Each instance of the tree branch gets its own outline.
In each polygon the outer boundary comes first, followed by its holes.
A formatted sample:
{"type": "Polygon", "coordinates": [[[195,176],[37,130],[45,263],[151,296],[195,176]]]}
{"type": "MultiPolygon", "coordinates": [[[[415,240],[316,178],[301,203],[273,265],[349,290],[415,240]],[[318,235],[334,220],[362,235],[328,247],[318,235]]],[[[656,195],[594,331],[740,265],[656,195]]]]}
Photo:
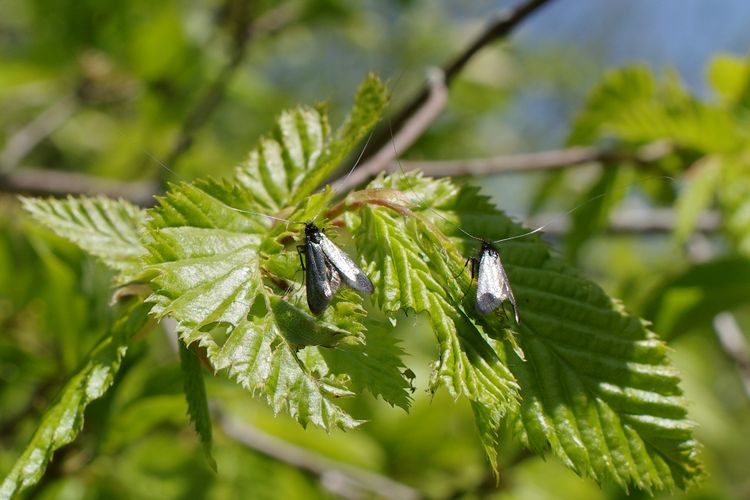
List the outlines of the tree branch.
{"type": "Polygon", "coordinates": [[[430,91],[428,96],[419,108],[409,118],[403,125],[393,139],[382,146],[379,151],[356,168],[351,170],[348,175],[333,182],[331,187],[337,192],[347,191],[363,183],[383,170],[415,142],[437,117],[444,107],[447,100],[448,90],[445,84],[445,76],[440,69],[433,69],[428,72],[428,79],[430,91]]]}
{"type": "MultiPolygon", "coordinates": [[[[615,211],[610,217],[605,233],[612,234],[636,234],[640,235],[669,233],[673,231],[676,223],[676,216],[673,209],[643,208],[641,209],[623,209],[615,211]]],[[[548,235],[563,236],[570,230],[570,218],[566,215],[538,215],[527,220],[523,223],[532,228],[544,226],[543,232],[548,235]]],[[[717,212],[709,211],[702,214],[697,221],[695,231],[705,233],[716,232],[720,227],[720,216],[717,212]]]]}
{"type": "Polygon", "coordinates": [[[319,455],[309,450],[297,446],[265,433],[255,428],[231,418],[220,414],[217,419],[219,426],[229,437],[255,451],[307,473],[319,479],[322,487],[334,494],[349,499],[357,499],[373,497],[384,498],[417,499],[422,497],[417,490],[386,477],[348,464],[344,464],[319,455]]]}
{"type": "MultiPolygon", "coordinates": [[[[488,25],[480,35],[452,60],[442,67],[446,86],[450,86],[453,80],[473,57],[483,48],[493,42],[505,38],[522,22],[551,0],[530,0],[511,11],[499,14],[488,25]]],[[[364,158],[371,157],[370,151],[379,151],[391,139],[392,131],[400,131],[406,121],[421,108],[432,92],[429,80],[416,95],[395,114],[388,127],[381,126],[374,134],[369,144],[365,149],[364,158]]]]}
{"type": "Polygon", "coordinates": [[[0,192],[47,196],[84,195],[106,195],[111,197],[125,199],[141,206],[151,206],[154,202],[153,197],[160,192],[157,184],[149,181],[135,182],[124,182],[77,173],[48,169],[22,168],[11,174],[0,175],[0,192]]]}
{"type": "MultiPolygon", "coordinates": [[[[630,162],[641,164],[652,163],[670,154],[673,150],[672,145],[666,142],[660,141],[643,146],[633,153],[618,152],[606,149],[590,147],[575,147],[564,149],[512,155],[481,159],[466,159],[439,161],[402,161],[401,165],[406,170],[418,169],[427,176],[438,177],[473,175],[484,175],[523,171],[550,170],[591,163],[607,163],[630,162]]],[[[386,168],[390,172],[399,170],[399,164],[394,162],[386,168]]]]}

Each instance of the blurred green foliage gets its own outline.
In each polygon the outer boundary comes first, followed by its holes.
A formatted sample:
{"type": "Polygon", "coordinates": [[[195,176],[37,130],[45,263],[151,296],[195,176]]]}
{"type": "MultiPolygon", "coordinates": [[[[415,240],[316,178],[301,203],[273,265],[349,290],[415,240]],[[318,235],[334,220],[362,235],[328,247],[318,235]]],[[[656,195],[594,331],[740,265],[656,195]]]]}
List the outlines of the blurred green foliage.
{"type": "MultiPolygon", "coordinates": [[[[325,99],[337,124],[367,69],[392,77],[395,106],[422,80],[421,68],[441,62],[465,42],[471,25],[452,23],[427,2],[388,2],[364,7],[334,0],[303,0],[286,3],[230,1],[187,2],[11,0],[4,3],[0,31],[0,143],[6,152],[16,134],[42,116],[59,118],[58,125],[21,156],[2,157],[3,172],[37,166],[128,181],[168,177],[153,158],[169,158],[187,122],[231,58],[242,26],[256,22],[243,59],[218,105],[194,131],[191,147],[169,166],[185,177],[226,173],[242,159],[283,108],[325,99]]],[[[573,237],[563,242],[568,256],[631,311],[655,322],[653,329],[669,340],[703,448],[708,477],[696,490],[664,496],[684,498],[744,498],[750,494],[746,468],[750,455],[742,437],[750,431],[750,405],[734,367],[716,341],[710,321],[718,311],[732,309],[742,325],[748,325],[747,273],[749,176],[746,146],[750,67],[743,57],[719,55],[706,72],[714,94],[697,98],[671,73],[660,79],[641,66],[606,75],[572,125],[569,143],[608,147],[625,156],[655,142],[668,141],[670,153],[645,166],[624,160],[615,173],[592,167],[551,176],[537,206],[570,208],[600,192],[609,197],[577,213],[573,237]],[[608,235],[604,221],[623,199],[655,207],[678,206],[678,232],[673,237],[608,235]],[[697,214],[707,207],[718,208],[726,221],[719,234],[706,237],[692,234],[697,214]],[[709,260],[696,266],[685,242],[711,242],[709,260]]],[[[318,478],[247,448],[218,431],[212,448],[220,473],[214,474],[200,452],[201,444],[189,423],[178,356],[168,337],[155,330],[133,344],[114,381],[112,391],[89,406],[83,431],[73,445],[62,448],[32,496],[42,498],[276,498],[332,496],[318,478]]],[[[418,386],[409,415],[365,395],[346,409],[371,422],[347,433],[302,429],[288,417],[277,416],[224,377],[207,377],[207,391],[234,417],[328,458],[381,473],[436,498],[620,498],[621,490],[578,478],[555,460],[527,455],[509,435],[500,449],[501,480],[497,486],[488,469],[470,406],[441,392],[433,397],[425,391],[437,346],[422,319],[400,318],[393,334],[402,341],[418,386]]],[[[28,443],[42,415],[114,321],[110,272],[71,244],[28,220],[13,196],[2,197],[0,209],[0,474],[5,475],[28,443]]],[[[497,118],[529,79],[543,80],[564,48],[522,61],[512,48],[490,47],[453,85],[448,111],[409,153],[420,158],[471,157],[524,147],[512,125],[497,118]]],[[[570,75],[564,85],[575,88],[578,75],[570,75]]]]}

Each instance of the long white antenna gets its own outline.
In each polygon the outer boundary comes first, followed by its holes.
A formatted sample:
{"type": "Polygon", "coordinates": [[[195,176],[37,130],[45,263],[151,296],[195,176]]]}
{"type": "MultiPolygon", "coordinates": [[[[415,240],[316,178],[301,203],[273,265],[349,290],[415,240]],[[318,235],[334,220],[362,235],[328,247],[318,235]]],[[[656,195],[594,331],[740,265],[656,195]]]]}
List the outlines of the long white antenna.
{"type": "MultiPolygon", "coordinates": [[[[233,211],[241,213],[266,217],[272,220],[288,223],[305,225],[305,222],[296,221],[275,216],[260,212],[236,208],[229,205],[217,198],[212,196],[213,199],[226,208],[233,211]]],[[[145,152],[146,155],[162,167],[185,182],[188,182],[183,176],[179,174],[149,153],[145,152]]]]}

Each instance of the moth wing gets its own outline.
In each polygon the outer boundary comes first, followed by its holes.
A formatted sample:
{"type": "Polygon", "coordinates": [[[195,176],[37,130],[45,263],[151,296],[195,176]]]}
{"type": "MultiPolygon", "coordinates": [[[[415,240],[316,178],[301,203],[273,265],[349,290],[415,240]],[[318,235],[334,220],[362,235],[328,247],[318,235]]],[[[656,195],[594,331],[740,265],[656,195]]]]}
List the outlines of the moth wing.
{"type": "Polygon", "coordinates": [[[509,286],[500,259],[499,254],[495,251],[490,250],[481,252],[478,265],[477,282],[476,307],[481,314],[488,314],[498,307],[508,296],[509,286]]]}
{"type": "Polygon", "coordinates": [[[340,276],[344,284],[357,291],[370,294],[374,291],[373,284],[363,271],[353,262],[351,258],[322,233],[321,238],[320,245],[324,254],[340,276]]]}
{"type": "Polygon", "coordinates": [[[306,291],[307,302],[310,310],[313,314],[317,315],[323,312],[329,303],[339,286],[340,280],[336,271],[328,266],[326,262],[326,258],[319,244],[308,241],[306,241],[304,246],[305,250],[305,269],[306,291]]]}
{"type": "MultiPolygon", "coordinates": [[[[516,301],[510,286],[510,282],[508,278],[504,268],[501,262],[500,266],[501,282],[501,288],[505,297],[511,304],[513,308],[515,320],[518,325],[520,321],[516,301]]],[[[500,259],[498,253],[498,260],[500,259]]]]}

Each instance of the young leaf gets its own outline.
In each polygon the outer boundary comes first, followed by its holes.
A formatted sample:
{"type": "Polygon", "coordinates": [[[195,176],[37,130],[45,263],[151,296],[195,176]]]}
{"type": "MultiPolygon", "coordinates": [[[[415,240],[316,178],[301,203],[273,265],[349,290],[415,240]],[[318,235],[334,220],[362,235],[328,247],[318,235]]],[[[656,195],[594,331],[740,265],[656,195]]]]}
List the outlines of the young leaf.
{"type": "Polygon", "coordinates": [[[216,472],[217,466],[211,452],[212,444],[212,426],[201,365],[194,347],[188,347],[179,341],[179,348],[186,400],[188,405],[188,412],[198,434],[207,460],[211,468],[216,472]]]}
{"type": "Polygon", "coordinates": [[[0,487],[0,499],[11,498],[39,481],[57,449],[73,441],[83,427],[84,412],[89,403],[103,396],[112,384],[132,337],[144,325],[147,315],[148,307],[140,302],[127,309],[113,326],[110,333],[95,347],[82,367],[67,382],[56,400],[44,415],[31,440],[0,487]]]}
{"type": "MultiPolygon", "coordinates": [[[[505,404],[506,416],[517,416],[525,444],[538,452],[550,450],[572,469],[599,482],[613,481],[625,488],[631,484],[648,491],[684,487],[699,475],[701,468],[677,374],[667,358],[665,345],[639,319],[629,315],[597,286],[552,254],[549,246],[532,236],[498,244],[519,307],[520,325],[499,321],[512,329],[525,359],[519,358],[519,349],[498,333],[496,325],[485,325],[471,306],[462,300],[453,269],[461,269],[467,250],[478,245],[457,229],[458,225],[469,233],[497,240],[525,232],[473,190],[412,175],[398,179],[377,179],[366,194],[371,202],[386,208],[370,209],[376,214],[363,216],[358,231],[364,254],[381,270],[371,276],[380,283],[378,299],[387,311],[402,307],[428,311],[439,339],[456,315],[463,315],[476,332],[472,338],[483,343],[483,352],[493,352],[494,366],[508,366],[513,376],[484,379],[483,390],[508,397],[508,387],[518,386],[520,406],[505,404]],[[387,255],[369,242],[378,237],[388,242],[387,255]],[[445,310],[431,305],[436,296],[446,301],[445,310]],[[388,188],[401,188],[404,193],[394,194],[388,188]],[[386,231],[397,224],[401,231],[386,231]]],[[[476,352],[464,358],[454,355],[469,352],[463,342],[449,348],[441,343],[441,357],[436,374],[448,387],[457,378],[444,375],[458,373],[458,381],[471,388],[469,381],[481,381],[476,352]]],[[[469,390],[462,391],[473,401],[482,440],[488,452],[499,432],[500,420],[488,411],[499,409],[497,398],[494,405],[469,390]]],[[[364,196],[349,198],[352,203],[366,203],[364,196]]]]}
{"type": "Polygon", "coordinates": [[[687,93],[681,85],[674,81],[658,84],[647,67],[633,66],[610,72],[592,92],[583,110],[575,120],[569,138],[570,144],[592,144],[611,135],[628,142],[643,143],[667,139],[684,148],[704,152],[728,152],[737,150],[746,140],[746,131],[735,123],[733,115],[723,108],[703,103],[687,93]]]}
{"type": "Polygon", "coordinates": [[[747,100],[747,94],[748,84],[750,77],[750,68],[748,65],[747,58],[728,54],[720,54],[712,59],[709,65],[708,72],[708,78],[713,88],[719,95],[723,101],[730,105],[734,105],[742,103],[747,100]]]}
{"type": "Polygon", "coordinates": [[[319,186],[339,165],[344,158],[350,153],[356,145],[377,123],[388,102],[387,89],[375,74],[369,74],[358,90],[352,110],[342,126],[338,129],[322,152],[321,156],[316,165],[305,177],[296,193],[292,197],[291,202],[297,203],[319,186]]]}
{"type": "MultiPolygon", "coordinates": [[[[455,278],[463,266],[463,262],[455,268],[449,265],[444,249],[420,218],[404,218],[403,214],[411,214],[398,193],[381,191],[374,194],[385,198],[371,200],[375,206],[363,208],[360,222],[351,224],[359,249],[369,263],[370,275],[376,289],[373,299],[389,314],[404,309],[427,314],[438,341],[440,351],[431,386],[433,391],[443,384],[453,397],[464,396],[481,406],[497,420],[517,406],[517,384],[498,352],[492,348],[474,320],[456,305],[465,293],[455,278]],[[390,206],[391,210],[384,208],[377,204],[390,206]]],[[[423,202],[438,206],[448,183],[431,183],[424,181],[418,188],[423,202]]],[[[410,175],[399,183],[381,179],[375,181],[371,186],[377,189],[396,187],[422,181],[410,175]]],[[[461,282],[467,287],[469,278],[461,282]]],[[[370,196],[366,190],[362,196],[370,196]]]]}
{"type": "Polygon", "coordinates": [[[123,200],[112,200],[102,197],[91,198],[83,197],[69,197],[64,200],[48,199],[21,198],[24,208],[37,220],[59,235],[75,243],[85,251],[101,259],[104,264],[120,273],[118,281],[123,283],[132,279],[139,273],[142,259],[147,252],[139,240],[137,232],[145,220],[145,212],[137,207],[123,200]]]}
{"type": "MultiPolygon", "coordinates": [[[[385,88],[377,78],[371,75],[359,90],[352,114],[338,131],[331,135],[326,115],[315,109],[305,107],[283,113],[271,137],[265,138],[236,171],[232,183],[209,180],[173,186],[157,207],[149,212],[151,219],[143,238],[150,254],[148,270],[156,290],[149,300],[154,303],[153,313],[159,317],[169,315],[177,319],[180,336],[187,345],[198,340],[215,369],[225,369],[245,388],[265,396],[276,412],[285,411],[304,425],[310,422],[328,429],[353,427],[359,423],[337,406],[336,399],[350,394],[348,375],[331,372],[321,348],[362,342],[364,329],[360,321],[364,314],[358,294],[339,292],[323,315],[314,318],[308,311],[298,279],[301,271],[296,250],[290,247],[295,236],[302,236],[277,218],[280,213],[294,221],[309,221],[323,212],[333,193],[310,194],[378,119],[385,104],[385,88]],[[290,215],[287,207],[305,199],[304,207],[290,215]]],[[[391,390],[387,397],[404,404],[391,390]]]]}
{"type": "MultiPolygon", "coordinates": [[[[314,346],[333,346],[362,330],[359,321],[362,311],[358,304],[350,302],[355,295],[339,294],[321,318],[312,318],[300,293],[289,292],[291,288],[301,289],[294,279],[300,269],[296,249],[285,250],[281,242],[293,234],[283,225],[271,227],[270,221],[261,216],[238,212],[229,208],[257,208],[242,199],[243,193],[212,181],[174,186],[160,202],[160,206],[150,211],[152,218],[144,237],[151,256],[147,270],[156,274],[152,282],[156,290],[149,299],[154,305],[153,313],[158,317],[171,316],[178,322],[178,331],[183,341],[189,344],[196,341],[205,349],[214,369],[225,369],[242,385],[253,392],[264,395],[275,411],[285,411],[305,426],[309,421],[324,428],[353,426],[358,423],[334,403],[337,398],[351,394],[335,377],[330,376],[314,346]],[[343,319],[334,313],[342,306],[351,312],[343,319]]],[[[330,197],[330,192],[309,197],[306,208],[294,214],[295,220],[307,220],[319,212],[330,197]]]]}
{"type": "Polygon", "coordinates": [[[250,153],[247,161],[236,169],[237,180],[255,196],[256,210],[272,213],[278,212],[282,207],[299,203],[314,191],[339,165],[352,149],[377,122],[387,102],[387,92],[383,83],[375,75],[369,75],[358,90],[351,114],[337,131],[331,134],[327,116],[317,109],[304,107],[282,113],[271,136],[261,140],[260,145],[250,153]]]}

